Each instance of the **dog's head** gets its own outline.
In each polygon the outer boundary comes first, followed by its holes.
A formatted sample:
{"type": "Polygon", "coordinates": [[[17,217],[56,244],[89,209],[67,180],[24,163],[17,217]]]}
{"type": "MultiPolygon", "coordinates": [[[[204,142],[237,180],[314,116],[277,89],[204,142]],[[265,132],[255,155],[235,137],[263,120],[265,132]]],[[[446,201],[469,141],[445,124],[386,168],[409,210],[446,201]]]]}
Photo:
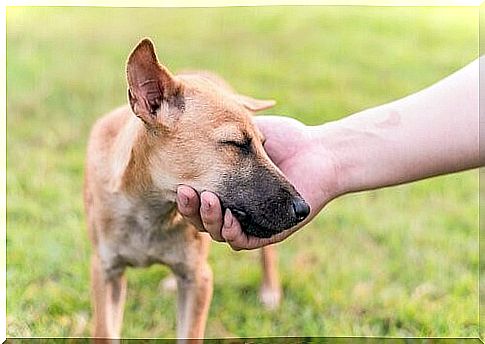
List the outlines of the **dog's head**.
{"type": "Polygon", "coordinates": [[[163,66],[159,64],[152,43],[146,39],[141,41],[131,54],[127,62],[128,96],[132,110],[144,123],[151,146],[148,158],[151,180],[155,187],[162,190],[175,190],[178,184],[190,185],[200,192],[206,190],[215,192],[220,198],[223,208],[229,208],[240,222],[245,233],[261,237],[268,237],[291,227],[302,221],[309,214],[309,207],[295,189],[271,161],[263,148],[264,138],[252,121],[251,115],[255,112],[274,106],[274,101],[260,100],[237,94],[226,84],[216,76],[206,73],[190,73],[174,76],[163,66]]]}

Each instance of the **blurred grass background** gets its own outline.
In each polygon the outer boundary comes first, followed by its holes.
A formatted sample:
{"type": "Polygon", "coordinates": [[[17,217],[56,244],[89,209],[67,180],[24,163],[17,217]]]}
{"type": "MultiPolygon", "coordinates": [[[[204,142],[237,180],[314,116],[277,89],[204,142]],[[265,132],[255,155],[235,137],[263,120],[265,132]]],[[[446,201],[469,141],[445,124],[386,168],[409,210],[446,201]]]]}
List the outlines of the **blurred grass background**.
{"type": "MultiPolygon", "coordinates": [[[[279,104],[271,112],[295,117],[310,125],[322,123],[410,94],[455,71],[478,56],[477,9],[470,8],[291,7],[183,9],[51,8],[7,8],[7,336],[86,336],[90,334],[89,262],[90,250],[83,219],[82,190],[84,152],[89,129],[96,118],[126,101],[124,64],[128,54],[141,37],[149,36],[155,41],[160,59],[172,70],[207,69],[220,73],[240,92],[262,98],[275,98],[279,104]]],[[[207,337],[287,335],[476,336],[478,332],[478,171],[471,171],[384,190],[350,195],[331,203],[314,222],[279,246],[281,277],[285,295],[279,311],[267,312],[257,302],[260,274],[258,252],[233,252],[223,244],[214,243],[210,257],[215,276],[215,289],[206,332],[207,337]]],[[[175,333],[175,295],[162,292],[158,282],[169,273],[166,267],[155,266],[145,270],[128,270],[129,287],[123,332],[124,337],[173,337],[175,333]]]]}

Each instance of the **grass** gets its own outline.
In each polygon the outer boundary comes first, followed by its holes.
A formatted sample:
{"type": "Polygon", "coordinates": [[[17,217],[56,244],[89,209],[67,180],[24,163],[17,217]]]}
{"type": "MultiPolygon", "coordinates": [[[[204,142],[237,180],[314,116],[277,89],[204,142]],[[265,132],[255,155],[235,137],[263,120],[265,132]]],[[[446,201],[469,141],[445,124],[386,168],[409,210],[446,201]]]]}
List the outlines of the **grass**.
{"type": "MultiPolygon", "coordinates": [[[[150,36],[157,45],[160,59],[174,71],[186,68],[216,70],[244,94],[279,100],[273,112],[293,116],[308,124],[318,124],[407,95],[435,82],[478,56],[477,14],[474,8],[293,7],[187,9],[41,8],[7,8],[7,336],[87,336],[91,332],[88,265],[90,253],[84,222],[81,195],[85,146],[89,129],[96,118],[127,100],[123,65],[130,50],[142,36],[150,36]]],[[[241,336],[371,335],[376,336],[476,336],[478,332],[478,171],[469,171],[394,188],[346,196],[331,203],[311,225],[279,246],[281,277],[285,296],[279,311],[265,312],[257,301],[260,273],[257,252],[234,252],[222,244],[214,243],[210,257],[215,276],[215,290],[206,331],[208,337],[241,336]]],[[[175,296],[161,292],[158,282],[169,273],[166,267],[154,266],[146,270],[128,270],[129,286],[123,337],[173,337],[175,333],[175,296]]]]}

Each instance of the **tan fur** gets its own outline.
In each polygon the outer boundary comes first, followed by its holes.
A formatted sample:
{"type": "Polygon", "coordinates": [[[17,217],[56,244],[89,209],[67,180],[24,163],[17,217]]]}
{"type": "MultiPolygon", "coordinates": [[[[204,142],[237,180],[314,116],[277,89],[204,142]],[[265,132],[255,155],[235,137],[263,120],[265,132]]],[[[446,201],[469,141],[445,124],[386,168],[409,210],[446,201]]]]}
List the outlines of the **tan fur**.
{"type": "MultiPolygon", "coordinates": [[[[212,273],[207,261],[210,238],[206,233],[200,233],[177,212],[174,202],[176,186],[184,182],[200,191],[204,188],[216,190],[222,171],[241,168],[230,148],[223,154],[214,154],[215,143],[224,138],[237,138],[243,131],[250,136],[258,148],[257,155],[269,166],[273,165],[263,152],[261,135],[250,121],[251,111],[270,106],[272,101],[261,101],[238,95],[220,78],[208,73],[193,73],[174,76],[167,74],[162,81],[173,83],[169,91],[175,94],[183,89],[185,100],[182,116],[180,103],[162,104],[156,118],[149,114],[140,102],[134,103],[135,113],[127,106],[120,107],[98,120],[93,127],[87,150],[84,195],[88,230],[94,249],[91,264],[91,286],[94,311],[93,336],[97,338],[120,338],[127,279],[122,275],[126,266],[142,267],[160,263],[169,266],[177,278],[178,296],[177,337],[182,338],[202,338],[212,293],[212,273]],[[202,114],[206,120],[199,121],[202,114]]],[[[264,248],[263,253],[263,268],[264,274],[262,291],[273,292],[273,302],[268,306],[275,307],[280,294],[273,248],[264,248]]],[[[141,58],[146,70],[156,68],[144,60],[151,57],[145,50],[129,58],[141,58]]]]}

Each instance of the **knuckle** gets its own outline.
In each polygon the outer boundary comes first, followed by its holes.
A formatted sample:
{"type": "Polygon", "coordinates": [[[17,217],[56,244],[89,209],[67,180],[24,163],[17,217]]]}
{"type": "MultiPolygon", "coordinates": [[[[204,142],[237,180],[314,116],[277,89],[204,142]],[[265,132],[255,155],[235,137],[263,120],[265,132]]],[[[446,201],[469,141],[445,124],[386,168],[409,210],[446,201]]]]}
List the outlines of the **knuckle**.
{"type": "Polygon", "coordinates": [[[189,209],[179,209],[179,212],[183,217],[191,222],[193,222],[193,218],[194,216],[192,215],[195,215],[191,213],[187,210],[189,209]]]}
{"type": "Polygon", "coordinates": [[[197,208],[190,204],[186,205],[179,205],[178,208],[179,211],[183,216],[188,217],[194,217],[197,213],[197,208]]]}
{"type": "Polygon", "coordinates": [[[212,216],[202,216],[202,221],[205,227],[211,227],[212,230],[215,230],[216,224],[216,219],[212,216]]]}

